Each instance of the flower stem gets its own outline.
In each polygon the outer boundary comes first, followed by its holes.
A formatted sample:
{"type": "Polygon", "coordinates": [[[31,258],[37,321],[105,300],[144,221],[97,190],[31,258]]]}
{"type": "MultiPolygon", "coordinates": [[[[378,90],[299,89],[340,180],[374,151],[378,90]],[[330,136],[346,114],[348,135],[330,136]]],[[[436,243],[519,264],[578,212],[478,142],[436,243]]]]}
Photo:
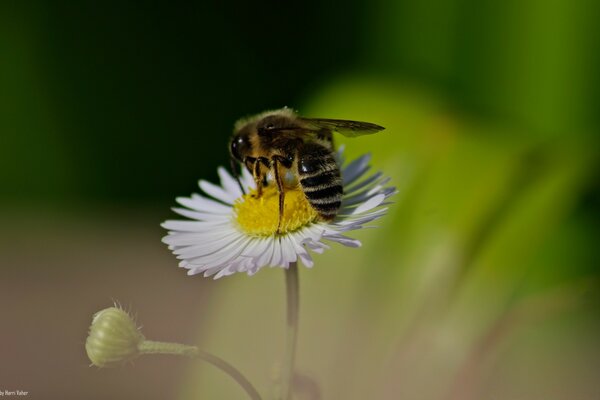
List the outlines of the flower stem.
{"type": "Polygon", "coordinates": [[[284,357],[282,380],[282,399],[287,400],[291,399],[293,390],[294,367],[298,329],[299,301],[299,286],[297,262],[293,262],[285,272],[287,299],[287,332],[285,358],[284,357]]]}
{"type": "Polygon", "coordinates": [[[259,393],[243,374],[232,365],[219,357],[199,349],[195,346],[183,345],[183,344],[163,342],[144,340],[138,347],[141,354],[172,354],[185,356],[202,360],[210,364],[224,372],[237,382],[252,400],[261,400],[259,393]]]}

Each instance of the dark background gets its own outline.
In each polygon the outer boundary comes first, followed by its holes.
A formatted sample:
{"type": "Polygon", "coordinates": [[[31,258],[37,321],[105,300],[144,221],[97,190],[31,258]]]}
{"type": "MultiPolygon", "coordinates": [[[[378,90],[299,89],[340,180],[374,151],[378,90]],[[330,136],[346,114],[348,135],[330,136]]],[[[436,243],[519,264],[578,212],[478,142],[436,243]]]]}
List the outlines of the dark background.
{"type": "Polygon", "coordinates": [[[227,162],[227,143],[234,122],[242,116],[285,105],[295,106],[329,76],[367,62],[359,38],[366,25],[361,19],[364,6],[358,2],[340,7],[308,2],[291,6],[274,2],[261,5],[241,1],[198,4],[132,3],[95,4],[91,3],[29,3],[3,7],[2,128],[4,139],[3,164],[21,166],[17,170],[2,168],[3,192],[18,201],[38,195],[54,201],[153,202],[169,200],[174,192],[190,186],[199,176],[216,177],[214,165],[227,162]]]}
{"type": "Polygon", "coordinates": [[[346,142],[349,158],[371,150],[375,169],[383,169],[400,191],[379,229],[356,234],[365,244],[359,251],[336,247],[317,259],[314,270],[301,270],[302,305],[299,366],[318,384],[324,398],[480,399],[597,399],[600,395],[598,284],[600,187],[599,182],[600,74],[599,3],[591,0],[514,0],[499,2],[469,0],[308,2],[298,2],[3,2],[0,6],[0,356],[0,390],[29,390],[29,398],[236,398],[239,390],[220,374],[189,361],[166,357],[144,358],[118,369],[89,368],[83,345],[92,314],[118,300],[135,312],[148,338],[197,344],[239,365],[267,398],[273,389],[273,360],[281,356],[283,327],[283,277],[269,268],[252,278],[236,276],[217,281],[187,277],[159,239],[165,234],[158,223],[170,217],[175,197],[198,191],[197,179],[217,181],[216,167],[228,163],[227,143],[237,118],[288,105],[306,116],[367,120],[386,126],[384,133],[346,142]]]}

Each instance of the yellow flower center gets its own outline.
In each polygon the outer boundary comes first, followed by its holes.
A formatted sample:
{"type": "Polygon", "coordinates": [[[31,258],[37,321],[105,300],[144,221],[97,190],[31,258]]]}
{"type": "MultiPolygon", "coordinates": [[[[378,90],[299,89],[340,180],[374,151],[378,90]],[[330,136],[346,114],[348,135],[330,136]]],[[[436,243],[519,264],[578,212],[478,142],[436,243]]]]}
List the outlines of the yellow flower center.
{"type": "MultiPolygon", "coordinates": [[[[276,233],[279,221],[279,194],[277,189],[273,184],[264,188],[261,196],[257,197],[256,189],[238,199],[234,205],[234,213],[236,221],[242,230],[249,235],[258,236],[270,236],[276,233]]],[[[304,193],[297,187],[295,188],[286,188],[285,193],[284,207],[279,233],[284,234],[297,230],[317,219],[318,215],[306,199],[304,193]]]]}

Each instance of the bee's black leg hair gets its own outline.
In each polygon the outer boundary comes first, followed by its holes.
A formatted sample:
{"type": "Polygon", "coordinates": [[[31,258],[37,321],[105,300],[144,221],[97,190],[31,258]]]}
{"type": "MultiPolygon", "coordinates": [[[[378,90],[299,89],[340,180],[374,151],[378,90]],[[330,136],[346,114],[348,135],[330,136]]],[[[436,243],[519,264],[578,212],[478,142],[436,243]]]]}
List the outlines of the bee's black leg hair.
{"type": "Polygon", "coordinates": [[[280,233],[281,223],[283,215],[284,209],[284,203],[285,193],[282,179],[280,171],[279,166],[282,165],[286,168],[290,168],[292,166],[292,162],[288,158],[278,155],[274,155],[272,158],[273,172],[277,186],[279,194],[279,218],[278,222],[277,233],[280,233]]]}
{"type": "Polygon", "coordinates": [[[257,161],[259,160],[254,160],[253,172],[253,176],[256,183],[257,193],[257,197],[259,197],[262,195],[263,177],[260,172],[261,168],[260,169],[261,163],[257,161]]]}
{"type": "Polygon", "coordinates": [[[266,179],[266,174],[261,173],[261,164],[265,166],[270,170],[271,163],[269,159],[264,157],[251,158],[254,162],[253,169],[253,176],[256,183],[257,189],[257,197],[260,197],[262,194],[262,189],[266,179]]]}
{"type": "Polygon", "coordinates": [[[259,157],[258,156],[257,161],[263,164],[266,168],[270,169],[271,167],[271,160],[265,157],[259,157]]]}
{"type": "Polygon", "coordinates": [[[273,167],[273,174],[277,185],[279,196],[279,215],[277,229],[277,233],[280,234],[281,225],[284,209],[284,202],[285,194],[282,179],[280,173],[279,166],[281,162],[277,156],[275,156],[272,163],[273,167]]]}

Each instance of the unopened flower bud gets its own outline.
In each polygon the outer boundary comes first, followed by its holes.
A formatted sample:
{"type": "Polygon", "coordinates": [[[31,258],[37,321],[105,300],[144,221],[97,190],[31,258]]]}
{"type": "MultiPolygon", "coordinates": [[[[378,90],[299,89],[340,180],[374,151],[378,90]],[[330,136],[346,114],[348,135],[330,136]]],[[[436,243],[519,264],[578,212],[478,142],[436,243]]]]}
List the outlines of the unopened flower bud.
{"type": "Polygon", "coordinates": [[[119,307],[110,307],[96,313],[91,324],[85,346],[87,354],[93,365],[100,367],[109,367],[119,365],[136,357],[140,354],[139,345],[144,341],[144,337],[141,333],[130,315],[119,307]]]}

